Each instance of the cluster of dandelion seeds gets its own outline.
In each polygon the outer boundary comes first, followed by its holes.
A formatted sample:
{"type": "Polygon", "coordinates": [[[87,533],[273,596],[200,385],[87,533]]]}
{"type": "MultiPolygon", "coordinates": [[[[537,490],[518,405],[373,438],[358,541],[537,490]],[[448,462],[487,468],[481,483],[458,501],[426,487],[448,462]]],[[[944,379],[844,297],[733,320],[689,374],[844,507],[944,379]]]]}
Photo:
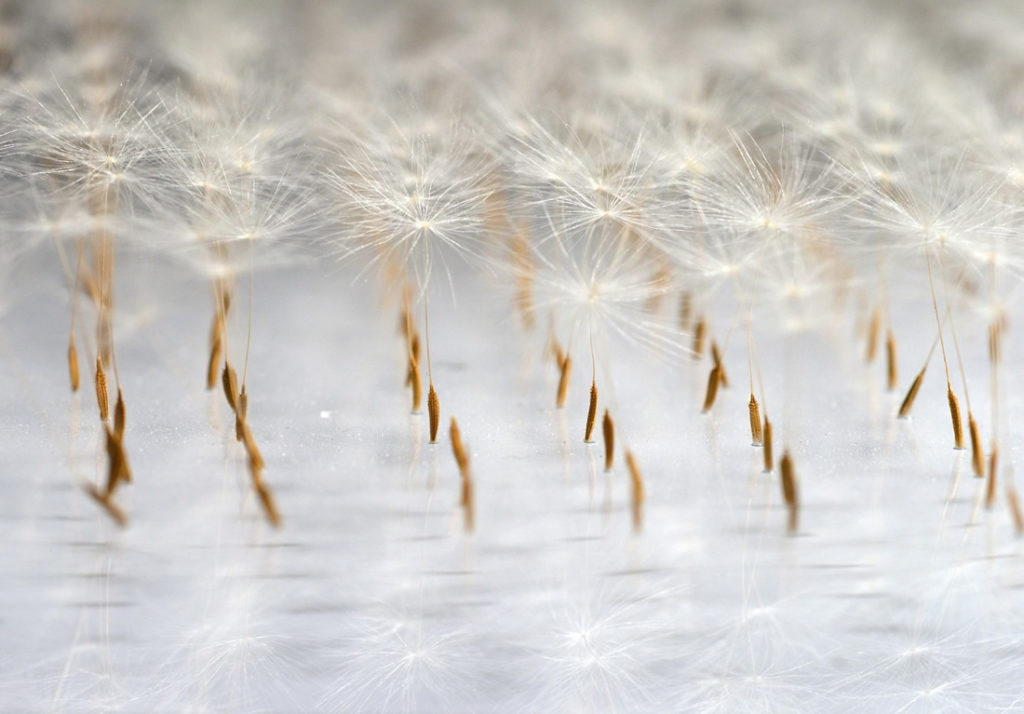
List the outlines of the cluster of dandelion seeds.
{"type": "Polygon", "coordinates": [[[282,711],[1011,711],[1023,707],[1024,619],[1020,613],[1024,520],[1015,474],[1021,443],[1019,299],[1024,271],[1024,9],[1012,2],[738,0],[734,2],[324,2],[0,0],[0,399],[4,541],[0,548],[0,701],[13,710],[282,711]]]}

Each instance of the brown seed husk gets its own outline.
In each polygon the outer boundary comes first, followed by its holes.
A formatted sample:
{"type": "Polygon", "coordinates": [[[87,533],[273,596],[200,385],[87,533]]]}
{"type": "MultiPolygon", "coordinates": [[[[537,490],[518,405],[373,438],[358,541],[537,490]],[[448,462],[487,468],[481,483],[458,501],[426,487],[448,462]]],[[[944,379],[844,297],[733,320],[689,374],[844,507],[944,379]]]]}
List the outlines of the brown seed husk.
{"type": "Polygon", "coordinates": [[[440,411],[439,400],[433,384],[429,384],[428,399],[428,409],[429,425],[430,443],[436,443],[437,435],[439,424],[440,411]]]}
{"type": "Polygon", "coordinates": [[[115,405],[114,420],[114,432],[119,441],[123,439],[126,426],[126,414],[122,391],[119,385],[117,392],[117,400],[115,405]]]}
{"type": "Polygon", "coordinates": [[[96,360],[95,387],[97,400],[101,421],[106,421],[109,417],[109,407],[107,385],[105,375],[102,364],[101,358],[98,356],[96,360]]]}
{"type": "Polygon", "coordinates": [[[763,433],[759,405],[753,393],[751,392],[748,406],[750,425],[752,440],[752,445],[757,446],[761,446],[763,442],[763,433]]]}
{"type": "Polygon", "coordinates": [[[80,385],[80,376],[78,355],[75,343],[74,334],[72,333],[69,340],[68,355],[68,364],[71,387],[73,392],[77,392],[80,385]]]}
{"type": "Polygon", "coordinates": [[[789,533],[794,533],[798,530],[799,514],[799,499],[797,482],[792,459],[788,451],[784,451],[780,464],[781,485],[784,500],[789,512],[788,527],[789,533]]]}
{"type": "Polygon", "coordinates": [[[560,370],[560,374],[556,398],[556,408],[563,408],[566,402],[569,383],[569,378],[571,373],[572,359],[567,354],[561,363],[560,370]]]}
{"type": "Polygon", "coordinates": [[[971,442],[972,458],[972,465],[975,477],[982,478],[985,476],[985,459],[980,437],[979,427],[973,415],[969,412],[968,418],[969,432],[971,442]]]}
{"type": "Polygon", "coordinates": [[[603,417],[602,428],[605,457],[604,468],[606,472],[611,471],[614,459],[614,424],[612,419],[608,410],[606,409],[603,417]]]}
{"type": "Polygon", "coordinates": [[[709,374],[705,397],[702,409],[703,414],[709,412],[713,406],[716,398],[719,385],[721,381],[720,376],[720,370],[718,366],[713,366],[709,374]]]}
{"type": "Polygon", "coordinates": [[[923,368],[914,379],[898,411],[898,416],[904,418],[908,416],[913,406],[922,383],[925,372],[923,368]]]}
{"type": "Polygon", "coordinates": [[[123,528],[127,526],[128,522],[126,515],[112,500],[110,496],[100,492],[93,483],[86,483],[83,488],[89,496],[97,503],[101,506],[108,515],[118,526],[123,528]]]}
{"type": "Polygon", "coordinates": [[[964,445],[963,428],[960,408],[958,400],[950,385],[947,385],[947,396],[954,435],[955,449],[963,449],[964,445]]]}
{"type": "Polygon", "coordinates": [[[595,383],[592,382],[587,418],[585,429],[585,436],[584,441],[588,443],[592,442],[593,430],[596,422],[596,418],[598,402],[598,391],[595,383]]]}
{"type": "Polygon", "coordinates": [[[635,530],[639,530],[642,526],[643,518],[643,506],[645,499],[645,491],[643,478],[631,449],[625,452],[625,459],[630,477],[631,487],[631,499],[633,526],[635,530]]]}

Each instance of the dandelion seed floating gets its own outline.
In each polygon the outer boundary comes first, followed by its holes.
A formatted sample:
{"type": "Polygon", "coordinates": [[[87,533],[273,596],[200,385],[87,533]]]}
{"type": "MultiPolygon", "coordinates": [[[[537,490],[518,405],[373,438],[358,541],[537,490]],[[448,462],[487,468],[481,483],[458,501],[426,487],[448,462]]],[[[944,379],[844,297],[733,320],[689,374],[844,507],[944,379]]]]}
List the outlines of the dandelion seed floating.
{"type": "Polygon", "coordinates": [[[282,524],[282,519],[272,492],[267,484],[261,479],[257,479],[254,484],[254,489],[258,497],[264,512],[269,523],[275,528],[279,528],[282,524]]]}
{"type": "Polygon", "coordinates": [[[748,406],[752,445],[759,447],[763,445],[763,431],[759,405],[752,391],[751,391],[748,406]]]}
{"type": "Polygon", "coordinates": [[[420,342],[419,335],[414,332],[409,339],[409,360],[407,371],[406,386],[411,388],[412,405],[411,410],[413,414],[419,413],[421,409],[422,399],[422,382],[419,365],[420,357],[420,342]]]}
{"type": "Polygon", "coordinates": [[[435,267],[439,264],[447,270],[447,253],[469,258],[480,254],[480,235],[485,233],[486,204],[492,193],[484,180],[490,171],[481,154],[470,154],[472,146],[466,143],[460,127],[454,125],[439,135],[424,134],[414,127],[404,127],[391,116],[383,122],[394,130],[394,136],[374,136],[356,150],[338,155],[337,164],[326,177],[337,193],[337,207],[347,228],[333,246],[343,258],[364,257],[368,264],[397,269],[405,291],[411,284],[423,305],[423,328],[431,443],[436,443],[439,419],[432,367],[430,319],[430,287],[435,267]]]}
{"type": "Polygon", "coordinates": [[[436,443],[440,417],[440,408],[439,399],[433,384],[429,383],[428,398],[427,403],[428,407],[429,429],[430,443],[436,443]]]}
{"type": "Polygon", "coordinates": [[[1006,492],[1007,503],[1010,511],[1016,534],[1019,537],[1024,534],[1024,513],[1021,506],[1017,490],[1012,486],[1008,486],[1006,492]]]}
{"type": "Polygon", "coordinates": [[[994,506],[997,493],[998,455],[998,449],[994,440],[991,445],[988,461],[988,467],[985,503],[986,508],[990,509],[994,506]]]}
{"type": "Polygon", "coordinates": [[[706,341],[707,325],[706,319],[702,316],[698,320],[693,332],[692,345],[691,349],[694,360],[700,360],[703,355],[706,341]]]}
{"type": "Polygon", "coordinates": [[[964,450],[963,428],[960,408],[958,399],[952,389],[951,385],[947,382],[947,397],[954,437],[954,448],[958,450],[964,450]]]}
{"type": "Polygon", "coordinates": [[[772,426],[766,413],[764,417],[764,424],[762,432],[763,438],[763,455],[764,473],[771,473],[774,467],[773,456],[772,426]]]}
{"type": "Polygon", "coordinates": [[[233,412],[237,413],[238,409],[238,385],[236,371],[225,361],[221,376],[222,385],[226,400],[233,412]]]}
{"type": "Polygon", "coordinates": [[[706,414],[710,411],[714,404],[721,381],[721,374],[719,366],[715,365],[711,369],[709,373],[703,406],[702,407],[702,413],[706,414]]]}
{"type": "Polygon", "coordinates": [[[106,422],[109,417],[109,408],[107,384],[101,358],[98,355],[96,361],[95,380],[95,391],[99,410],[99,414],[101,421],[106,422]]]}
{"type": "Polygon", "coordinates": [[[108,462],[108,476],[104,493],[111,497],[121,482],[130,483],[132,479],[131,473],[123,447],[121,439],[107,427],[105,433],[105,443],[108,462]]]}
{"type": "Polygon", "coordinates": [[[641,530],[643,525],[643,508],[645,500],[645,495],[644,480],[632,451],[627,449],[625,453],[625,459],[630,478],[631,490],[631,506],[633,527],[635,531],[641,530]]]}
{"type": "Polygon", "coordinates": [[[974,474],[976,478],[983,478],[985,475],[985,459],[978,425],[973,415],[969,411],[968,416],[969,433],[971,444],[971,457],[974,474]]]}
{"type": "Polygon", "coordinates": [[[113,431],[119,442],[123,440],[126,424],[126,414],[124,401],[121,387],[117,387],[117,400],[115,405],[114,420],[114,427],[113,431]]]}
{"type": "Polygon", "coordinates": [[[788,510],[788,531],[791,535],[797,532],[799,521],[799,497],[795,471],[791,455],[787,449],[783,453],[780,462],[780,475],[783,498],[788,510]]]}
{"type": "Polygon", "coordinates": [[[872,314],[868,330],[867,342],[865,352],[865,363],[872,363],[876,358],[882,322],[882,312],[881,307],[876,307],[872,314]]]}
{"type": "Polygon", "coordinates": [[[128,527],[128,519],[124,512],[112,501],[111,494],[107,493],[102,493],[91,483],[86,483],[83,487],[87,494],[98,504],[99,504],[115,524],[122,528],[128,527]]]}
{"type": "Polygon", "coordinates": [[[598,404],[598,392],[595,381],[591,383],[590,394],[584,438],[585,443],[593,443],[593,432],[596,421],[597,408],[598,404]]]}
{"type": "Polygon", "coordinates": [[[615,436],[614,424],[608,409],[606,408],[602,422],[602,431],[605,457],[604,462],[604,471],[609,472],[612,470],[614,458],[615,436]]]}
{"type": "Polygon", "coordinates": [[[464,510],[464,526],[467,533],[473,531],[475,526],[475,518],[474,487],[470,464],[469,454],[463,443],[456,419],[451,417],[449,433],[454,457],[458,467],[460,476],[461,492],[459,504],[464,510]]]}
{"type": "Polygon", "coordinates": [[[890,327],[887,333],[886,344],[887,387],[888,391],[894,391],[898,386],[898,356],[896,339],[890,327]]]}
{"type": "Polygon", "coordinates": [[[79,388],[80,380],[78,356],[77,350],[75,345],[74,334],[72,333],[69,340],[68,353],[68,367],[72,392],[77,392],[79,388]]]}
{"type": "Polygon", "coordinates": [[[925,373],[924,367],[916,376],[902,402],[898,411],[899,418],[905,418],[909,417],[910,412],[913,406],[921,386],[925,373]]]}
{"type": "Polygon", "coordinates": [[[567,399],[569,383],[572,365],[572,359],[567,355],[561,360],[558,385],[556,395],[556,408],[564,408],[567,399]]]}
{"type": "Polygon", "coordinates": [[[718,371],[719,380],[723,388],[729,388],[729,382],[722,358],[722,354],[716,341],[712,339],[711,344],[711,353],[713,365],[718,371]]]}

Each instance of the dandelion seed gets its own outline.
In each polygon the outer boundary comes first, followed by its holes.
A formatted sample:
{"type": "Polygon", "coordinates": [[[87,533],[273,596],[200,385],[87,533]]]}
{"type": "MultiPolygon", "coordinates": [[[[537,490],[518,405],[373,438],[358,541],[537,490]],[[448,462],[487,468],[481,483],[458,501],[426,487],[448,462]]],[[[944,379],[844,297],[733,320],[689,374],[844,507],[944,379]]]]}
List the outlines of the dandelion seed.
{"type": "Polygon", "coordinates": [[[707,324],[706,320],[703,316],[698,319],[693,332],[692,348],[691,348],[694,360],[699,360],[703,355],[706,340],[707,324]]]}
{"type": "Polygon", "coordinates": [[[604,470],[609,473],[612,469],[614,457],[614,439],[615,435],[614,428],[614,424],[608,409],[606,409],[604,415],[602,423],[602,430],[605,456],[604,465],[604,470]]]}
{"type": "Polygon", "coordinates": [[[684,332],[690,332],[692,322],[693,314],[692,296],[690,292],[686,291],[682,295],[680,300],[679,319],[679,323],[680,329],[684,332]]]}
{"type": "Polygon", "coordinates": [[[556,397],[556,408],[563,408],[566,402],[572,365],[572,359],[567,354],[561,362],[559,379],[556,397]]]}
{"type": "Polygon", "coordinates": [[[77,392],[79,387],[80,380],[78,356],[74,338],[74,333],[72,332],[69,339],[68,354],[68,364],[71,387],[73,392],[77,392]]]}
{"type": "Polygon", "coordinates": [[[625,453],[625,459],[630,477],[631,489],[631,499],[632,517],[634,530],[638,531],[642,528],[643,522],[643,508],[645,497],[644,481],[635,458],[631,450],[627,449],[625,453]]]}
{"type": "Polygon", "coordinates": [[[899,409],[898,414],[899,418],[904,418],[908,417],[921,386],[925,373],[926,366],[918,374],[913,381],[899,409]]]}
{"type": "Polygon", "coordinates": [[[126,424],[125,405],[121,388],[119,385],[117,391],[117,400],[115,405],[114,420],[114,433],[119,441],[123,440],[126,424]]]}
{"type": "Polygon", "coordinates": [[[247,423],[243,422],[243,441],[246,451],[250,468],[252,475],[255,480],[260,480],[262,472],[266,465],[258,446],[247,423]]]}
{"type": "Polygon", "coordinates": [[[567,356],[558,341],[552,336],[549,341],[551,355],[560,374],[567,356]]]}
{"type": "Polygon", "coordinates": [[[411,386],[412,398],[411,410],[414,415],[420,413],[422,402],[422,382],[418,363],[415,359],[410,359],[407,383],[411,386]]]}
{"type": "Polygon", "coordinates": [[[461,488],[461,492],[459,504],[464,510],[464,525],[466,532],[473,532],[475,524],[475,509],[473,489],[474,485],[470,465],[469,455],[462,441],[456,419],[452,416],[450,424],[450,439],[454,456],[459,469],[461,488]]]}
{"type": "Polygon", "coordinates": [[[232,410],[237,414],[238,408],[238,393],[237,376],[234,369],[225,361],[221,376],[223,389],[227,401],[232,410]]]}
{"type": "Polygon", "coordinates": [[[898,359],[897,344],[891,328],[887,331],[886,347],[887,369],[887,390],[894,391],[898,385],[898,359]]]}
{"type": "Polygon", "coordinates": [[[964,444],[961,414],[959,402],[949,383],[947,381],[947,397],[954,435],[955,449],[960,450],[964,449],[964,444]]]}
{"type": "Polygon", "coordinates": [[[108,461],[108,476],[105,488],[105,494],[111,497],[121,481],[129,483],[133,480],[122,442],[118,436],[108,428],[105,428],[105,442],[108,461]]]}
{"type": "Polygon", "coordinates": [[[461,477],[466,478],[469,473],[469,457],[461,438],[461,434],[456,420],[453,416],[450,423],[450,438],[453,452],[461,477]]]}
{"type": "Polygon", "coordinates": [[[222,342],[223,321],[219,315],[214,318],[214,322],[211,333],[211,346],[207,369],[207,390],[213,390],[216,384],[223,349],[222,342]]]}
{"type": "Polygon", "coordinates": [[[1024,516],[1017,491],[1012,485],[1007,487],[1006,492],[1007,501],[1010,511],[1016,533],[1019,536],[1024,535],[1024,516]]]}
{"type": "Polygon", "coordinates": [[[787,448],[783,453],[780,463],[781,484],[784,501],[788,510],[788,531],[792,534],[797,531],[799,518],[799,500],[797,483],[792,458],[787,448]]]}
{"type": "Polygon", "coordinates": [[[867,343],[865,353],[865,362],[871,363],[875,360],[881,329],[882,314],[881,307],[876,307],[872,314],[868,330],[867,343]]]}
{"type": "Polygon", "coordinates": [[[235,421],[236,441],[241,442],[244,440],[244,429],[243,427],[247,420],[247,409],[248,399],[245,385],[243,385],[238,396],[238,409],[235,415],[235,421]]]}
{"type": "Polygon", "coordinates": [[[988,351],[990,364],[996,365],[1000,360],[1002,336],[1003,327],[1000,320],[997,318],[991,321],[988,327],[988,351]]]}
{"type": "Polygon", "coordinates": [[[719,380],[722,387],[727,388],[729,387],[729,381],[724,366],[721,353],[717,343],[715,340],[711,340],[711,354],[714,367],[717,368],[719,375],[719,380]]]}
{"type": "Polygon", "coordinates": [[[107,421],[109,417],[108,393],[105,373],[103,369],[101,358],[98,355],[96,361],[95,384],[95,389],[99,411],[101,421],[107,421]]]}
{"type": "Polygon", "coordinates": [[[282,519],[272,492],[267,484],[261,479],[257,478],[254,483],[254,487],[264,512],[268,521],[273,527],[277,528],[282,525],[282,519]]]}
{"type": "Polygon", "coordinates": [[[748,405],[749,417],[752,441],[752,446],[762,446],[763,440],[763,432],[759,405],[752,391],[748,405]]]}
{"type": "Polygon", "coordinates": [[[124,512],[113,502],[109,493],[102,493],[91,483],[85,483],[83,486],[86,492],[95,502],[99,504],[112,520],[117,525],[123,528],[128,525],[128,520],[124,512]]]}
{"type": "Polygon", "coordinates": [[[986,508],[991,509],[994,505],[997,492],[998,451],[996,442],[993,440],[988,460],[988,475],[985,504],[986,508]]]}
{"type": "Polygon", "coordinates": [[[716,398],[718,389],[721,382],[721,377],[720,368],[716,365],[710,370],[702,409],[702,413],[708,413],[713,406],[716,398]]]}
{"type": "Polygon", "coordinates": [[[596,422],[596,418],[598,402],[598,392],[595,381],[591,384],[589,403],[585,431],[584,443],[592,443],[593,430],[596,422]]]}
{"type": "Polygon", "coordinates": [[[436,443],[438,428],[439,428],[440,410],[439,400],[433,384],[430,382],[427,403],[428,407],[429,427],[430,443],[436,443]]]}
{"type": "Polygon", "coordinates": [[[971,441],[972,463],[975,477],[982,478],[985,476],[985,457],[981,445],[979,428],[972,414],[969,410],[968,417],[969,432],[971,441]]]}

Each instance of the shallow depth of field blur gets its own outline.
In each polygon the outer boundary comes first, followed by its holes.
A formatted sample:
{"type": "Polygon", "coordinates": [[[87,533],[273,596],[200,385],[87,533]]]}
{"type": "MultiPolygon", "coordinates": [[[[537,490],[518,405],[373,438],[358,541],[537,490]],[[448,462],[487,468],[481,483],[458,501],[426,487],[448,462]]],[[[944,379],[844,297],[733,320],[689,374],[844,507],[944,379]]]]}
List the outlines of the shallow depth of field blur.
{"type": "Polygon", "coordinates": [[[1024,707],[1024,522],[1015,473],[1022,446],[1020,294],[1024,252],[1024,8],[1012,2],[525,2],[0,2],[0,525],[0,708],[12,711],[518,711],[1013,711],[1024,707]]]}

